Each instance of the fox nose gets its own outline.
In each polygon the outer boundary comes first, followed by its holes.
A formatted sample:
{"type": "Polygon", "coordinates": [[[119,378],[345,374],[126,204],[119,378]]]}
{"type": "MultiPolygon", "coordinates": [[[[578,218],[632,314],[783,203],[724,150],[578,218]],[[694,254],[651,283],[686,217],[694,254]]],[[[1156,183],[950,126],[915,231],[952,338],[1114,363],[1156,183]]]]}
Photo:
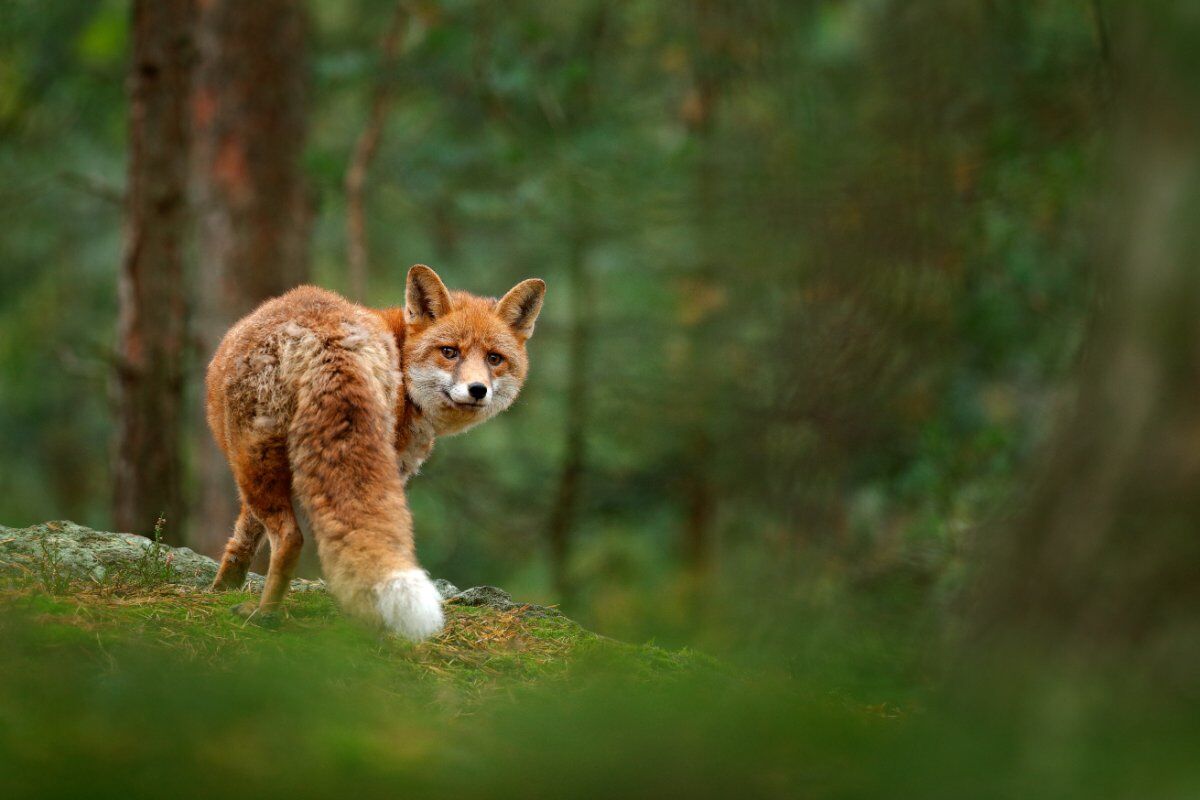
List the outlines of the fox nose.
{"type": "Polygon", "coordinates": [[[468,392],[470,396],[476,400],[481,400],[487,395],[488,389],[485,384],[478,382],[473,382],[468,387],[468,392]]]}

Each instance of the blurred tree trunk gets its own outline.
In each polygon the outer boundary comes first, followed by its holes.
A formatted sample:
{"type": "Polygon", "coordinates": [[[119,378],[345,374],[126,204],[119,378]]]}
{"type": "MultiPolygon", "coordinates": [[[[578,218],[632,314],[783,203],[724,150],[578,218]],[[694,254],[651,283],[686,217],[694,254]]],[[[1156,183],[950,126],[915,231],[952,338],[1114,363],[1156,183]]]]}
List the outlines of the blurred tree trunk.
{"type": "MultiPolygon", "coordinates": [[[[711,390],[705,362],[711,356],[708,345],[710,332],[705,329],[706,320],[698,319],[695,327],[686,340],[686,374],[702,386],[696,411],[689,423],[691,427],[684,463],[686,471],[683,479],[684,509],[681,552],[685,568],[694,576],[703,576],[711,567],[712,530],[716,504],[710,466],[713,455],[712,437],[708,429],[710,410],[706,401],[711,390]]],[[[705,109],[694,126],[693,135],[697,138],[699,162],[696,175],[696,210],[703,261],[695,268],[693,281],[688,285],[708,292],[719,279],[713,258],[714,248],[711,242],[713,226],[718,224],[716,206],[716,169],[713,163],[712,108],[716,86],[702,79],[699,89],[705,109]]],[[[692,387],[684,387],[684,391],[692,391],[692,387]]]]}
{"type": "Polygon", "coordinates": [[[119,282],[117,401],[113,523],[118,530],[150,533],[160,515],[166,518],[165,537],[175,542],[184,524],[181,445],[186,329],[184,253],[188,222],[187,183],[191,129],[187,105],[193,70],[195,7],[193,0],[137,0],[132,7],[133,56],[129,74],[129,157],[125,206],[124,251],[119,282]]]}
{"type": "MultiPolygon", "coordinates": [[[[260,303],[306,280],[312,211],[301,168],[307,129],[307,22],[303,4],[293,0],[205,0],[202,5],[199,42],[200,63],[193,109],[197,137],[195,171],[199,209],[199,333],[205,354],[211,354],[228,326],[260,303]]],[[[235,495],[227,468],[206,429],[201,437],[199,526],[192,538],[197,547],[208,552],[218,551],[233,525],[235,495]]]]}
{"type": "Polygon", "coordinates": [[[558,485],[547,531],[554,588],[563,603],[570,603],[573,588],[569,576],[570,533],[574,520],[587,459],[586,446],[586,433],[590,402],[587,380],[592,347],[593,287],[586,261],[588,249],[585,214],[579,187],[574,187],[571,207],[571,228],[568,234],[569,251],[566,265],[570,298],[570,325],[568,345],[568,369],[566,403],[566,424],[558,485]]]}
{"type": "MultiPolygon", "coordinates": [[[[574,523],[587,461],[587,429],[590,401],[588,370],[592,353],[594,294],[587,261],[594,237],[589,221],[592,210],[584,180],[585,170],[579,169],[570,178],[564,234],[568,249],[566,266],[570,296],[570,322],[567,369],[566,422],[557,490],[546,530],[554,588],[563,603],[571,603],[574,590],[569,574],[571,529],[574,523]]],[[[548,119],[558,134],[573,139],[593,124],[596,84],[596,67],[609,23],[609,0],[599,0],[593,7],[591,18],[581,31],[580,52],[582,70],[567,95],[564,104],[565,119],[557,122],[552,116],[548,119]]]]}
{"type": "MultiPolygon", "coordinates": [[[[724,295],[720,287],[721,272],[716,262],[719,245],[715,234],[719,225],[717,149],[714,132],[729,31],[724,22],[725,6],[717,0],[700,0],[694,5],[693,86],[680,111],[696,143],[695,202],[695,221],[701,259],[691,272],[685,290],[717,297],[724,295]]],[[[710,400],[714,391],[708,363],[713,332],[710,310],[696,305],[691,331],[684,340],[684,380],[691,384],[681,388],[692,397],[693,405],[684,461],[685,471],[680,485],[683,493],[683,514],[681,553],[685,568],[695,576],[702,576],[711,566],[712,528],[716,505],[710,466],[714,448],[707,421],[711,416],[710,400]]]]}
{"type": "Polygon", "coordinates": [[[976,623],[988,634],[1020,637],[1075,654],[1118,648],[1193,671],[1200,619],[1200,273],[1194,220],[1200,209],[1200,123],[1196,89],[1166,77],[1192,74],[1180,64],[1189,56],[1171,48],[1197,34],[1171,15],[1140,9],[1121,26],[1122,32],[1141,31],[1139,52],[1121,63],[1123,77],[1118,92],[1127,112],[1121,155],[1123,180],[1115,187],[1110,238],[1096,251],[1115,255],[1073,412],[1061,432],[1049,466],[1026,511],[1001,542],[983,582],[976,623]]]}
{"type": "Polygon", "coordinates": [[[344,179],[347,210],[346,228],[347,242],[347,267],[349,296],[356,302],[366,302],[369,278],[369,249],[366,225],[365,190],[368,173],[378,151],[392,102],[393,72],[400,53],[400,48],[409,17],[406,2],[398,2],[391,23],[382,40],[380,69],[372,94],[367,122],[356,142],[354,151],[344,179]]]}

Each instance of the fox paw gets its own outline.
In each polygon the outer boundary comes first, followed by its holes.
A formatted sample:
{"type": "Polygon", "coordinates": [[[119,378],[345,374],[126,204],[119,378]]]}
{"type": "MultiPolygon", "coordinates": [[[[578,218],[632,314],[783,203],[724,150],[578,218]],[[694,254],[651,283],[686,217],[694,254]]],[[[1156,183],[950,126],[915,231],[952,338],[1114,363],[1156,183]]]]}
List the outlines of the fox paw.
{"type": "Polygon", "coordinates": [[[249,622],[265,628],[278,628],[282,621],[282,614],[277,611],[263,611],[256,601],[247,601],[234,606],[230,610],[232,614],[249,622]]]}
{"type": "Polygon", "coordinates": [[[208,586],[208,590],[211,592],[236,591],[240,590],[245,585],[245,579],[239,582],[232,580],[226,580],[218,579],[208,586]]]}

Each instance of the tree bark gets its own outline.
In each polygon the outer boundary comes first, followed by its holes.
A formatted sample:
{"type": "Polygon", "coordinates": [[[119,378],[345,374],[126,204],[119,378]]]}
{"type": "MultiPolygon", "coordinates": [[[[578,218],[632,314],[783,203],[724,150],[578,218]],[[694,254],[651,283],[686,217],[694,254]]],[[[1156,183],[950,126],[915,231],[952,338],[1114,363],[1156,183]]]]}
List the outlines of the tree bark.
{"type": "Polygon", "coordinates": [[[187,103],[193,72],[195,7],[193,0],[136,0],[132,10],[133,56],[129,74],[129,157],[125,206],[124,250],[118,287],[117,407],[113,521],[117,530],[151,533],[159,516],[165,517],[164,537],[178,542],[184,525],[181,444],[186,331],[184,252],[188,226],[187,180],[191,129],[187,103]]]}
{"type": "Polygon", "coordinates": [[[392,101],[392,71],[397,61],[408,17],[405,3],[398,2],[392,20],[381,44],[381,67],[372,95],[367,123],[357,141],[344,181],[347,209],[346,229],[348,286],[351,299],[360,302],[365,302],[369,279],[369,249],[366,226],[365,186],[368,173],[379,147],[392,101]]]}
{"type": "MultiPolygon", "coordinates": [[[[307,128],[307,25],[303,4],[289,0],[203,0],[199,41],[200,64],[193,104],[196,135],[195,179],[199,209],[199,340],[206,355],[211,354],[230,325],[264,300],[282,293],[307,279],[312,210],[301,167],[307,128]]],[[[235,492],[223,459],[204,430],[200,454],[201,510],[193,540],[199,550],[217,552],[233,525],[235,492]]]]}

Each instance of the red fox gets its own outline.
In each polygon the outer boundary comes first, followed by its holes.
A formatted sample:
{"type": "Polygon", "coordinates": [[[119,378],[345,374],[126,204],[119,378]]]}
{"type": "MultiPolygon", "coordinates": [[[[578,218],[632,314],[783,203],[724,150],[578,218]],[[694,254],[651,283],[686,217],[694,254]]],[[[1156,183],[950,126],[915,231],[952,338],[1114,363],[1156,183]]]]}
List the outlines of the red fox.
{"type": "Polygon", "coordinates": [[[209,426],[231,467],[239,489],[241,509],[212,588],[239,588],[265,531],[271,548],[269,568],[260,604],[245,603],[234,610],[244,616],[275,613],[287,589],[303,542],[292,508],[293,494],[308,515],[325,576],[333,595],[347,612],[417,641],[438,633],[444,625],[440,595],[416,558],[405,484],[431,452],[436,436],[462,432],[511,406],[529,370],[525,348],[543,303],[545,284],[541,279],[524,280],[498,300],[448,290],[432,268],[416,264],[408,273],[404,308],[367,309],[324,289],[304,285],[262,305],[229,329],[208,368],[206,407],[209,426]]]}

